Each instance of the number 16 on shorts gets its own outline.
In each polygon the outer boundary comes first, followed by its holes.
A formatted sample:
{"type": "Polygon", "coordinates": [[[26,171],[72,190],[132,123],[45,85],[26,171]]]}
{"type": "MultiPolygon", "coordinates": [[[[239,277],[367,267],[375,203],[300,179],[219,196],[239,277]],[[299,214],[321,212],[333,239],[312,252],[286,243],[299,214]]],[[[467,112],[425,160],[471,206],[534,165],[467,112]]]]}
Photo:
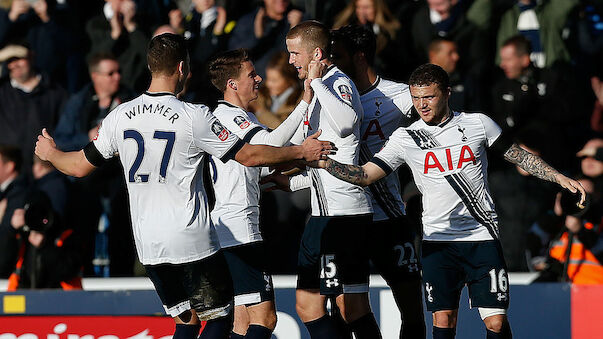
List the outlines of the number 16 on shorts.
{"type": "Polygon", "coordinates": [[[321,294],[337,294],[341,293],[342,289],[335,260],[335,255],[331,254],[322,254],[320,261],[321,265],[320,276],[320,286],[321,294]]]}

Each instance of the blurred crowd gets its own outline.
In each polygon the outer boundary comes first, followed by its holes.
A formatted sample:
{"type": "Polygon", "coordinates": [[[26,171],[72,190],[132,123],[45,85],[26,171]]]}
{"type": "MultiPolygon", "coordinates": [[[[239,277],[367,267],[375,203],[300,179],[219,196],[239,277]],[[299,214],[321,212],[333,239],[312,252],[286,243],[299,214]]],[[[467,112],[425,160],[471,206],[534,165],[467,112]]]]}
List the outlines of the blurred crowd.
{"type": "MultiPolygon", "coordinates": [[[[536,179],[509,164],[493,159],[490,164],[490,186],[498,208],[502,244],[510,271],[541,271],[540,280],[575,280],[575,272],[599,272],[573,267],[572,263],[600,262],[603,246],[598,234],[601,222],[603,175],[603,118],[603,0],[225,0],[0,0],[0,61],[2,65],[0,83],[0,278],[11,277],[14,288],[77,286],[73,279],[82,276],[129,276],[140,274],[134,252],[123,173],[118,161],[110,162],[85,179],[66,178],[32,155],[36,139],[43,126],[53,135],[58,146],[65,151],[81,149],[95,136],[101,121],[113,108],[145,91],[150,78],[146,65],[146,46],[152,36],[166,32],[184,35],[190,46],[191,74],[180,99],[214,107],[221,94],[209,83],[205,62],[220,51],[247,47],[263,83],[252,109],[261,122],[272,129],[279,125],[299,102],[303,88],[286,52],[285,36],[289,29],[304,20],[315,19],[335,28],[354,23],[369,28],[377,37],[376,69],[383,77],[404,82],[416,66],[428,62],[440,65],[452,78],[451,108],[461,111],[482,111],[492,117],[516,141],[564,173],[581,179],[590,194],[588,206],[575,212],[553,185],[536,179]],[[585,255],[574,254],[574,247],[579,246],[585,255]],[[59,270],[53,262],[64,263],[59,270]]],[[[295,267],[297,247],[309,209],[309,193],[303,191],[295,193],[269,192],[262,196],[262,228],[268,249],[279,254],[271,264],[274,273],[292,273],[295,267]]],[[[408,185],[405,195],[411,200],[417,190],[408,185]]],[[[405,172],[400,176],[403,183],[410,182],[405,172]]]]}

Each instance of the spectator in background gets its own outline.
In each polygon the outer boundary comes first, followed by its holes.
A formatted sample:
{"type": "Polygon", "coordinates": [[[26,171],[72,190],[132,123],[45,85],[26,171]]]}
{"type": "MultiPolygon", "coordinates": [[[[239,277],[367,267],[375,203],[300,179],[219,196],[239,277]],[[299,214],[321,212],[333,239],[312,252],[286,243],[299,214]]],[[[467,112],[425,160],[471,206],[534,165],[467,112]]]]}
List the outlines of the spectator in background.
{"type": "Polygon", "coordinates": [[[483,13],[478,11],[484,0],[478,0],[474,2],[450,0],[427,0],[426,4],[418,8],[412,19],[409,33],[411,34],[409,47],[414,55],[414,63],[418,65],[428,61],[428,46],[434,38],[438,37],[450,39],[457,44],[458,53],[463,64],[457,66],[468,71],[471,67],[477,75],[489,65],[487,47],[487,36],[483,28],[483,21],[480,17],[483,13]]]}
{"type": "Polygon", "coordinates": [[[0,61],[4,62],[9,72],[8,77],[0,81],[0,143],[6,144],[17,145],[21,148],[24,172],[27,176],[31,173],[32,156],[37,135],[40,129],[44,127],[54,131],[55,127],[59,120],[61,109],[66,100],[67,94],[65,90],[53,82],[45,75],[40,74],[33,66],[31,52],[27,47],[20,45],[8,45],[0,51],[0,61]]]}
{"type": "Polygon", "coordinates": [[[464,73],[458,69],[459,56],[456,43],[454,41],[444,38],[435,38],[429,45],[428,51],[429,63],[435,64],[441,67],[448,73],[450,80],[451,94],[449,100],[450,107],[456,111],[484,111],[484,105],[485,96],[482,89],[485,86],[480,86],[480,82],[478,81],[479,75],[469,74],[464,73]]]}
{"type": "Polygon", "coordinates": [[[257,101],[252,101],[250,106],[255,115],[261,123],[271,129],[278,127],[290,114],[300,101],[303,90],[297,77],[297,71],[288,61],[290,56],[285,52],[277,52],[270,60],[266,68],[266,78],[262,87],[260,89],[257,101]]]}
{"type": "Polygon", "coordinates": [[[109,52],[116,56],[121,67],[124,82],[128,87],[133,89],[137,92],[142,92],[147,88],[150,77],[146,66],[146,51],[148,42],[148,38],[135,20],[137,11],[136,3],[132,0],[106,0],[103,13],[91,19],[86,26],[86,30],[91,43],[91,47],[90,56],[100,52],[109,52]]]}
{"type": "Polygon", "coordinates": [[[64,216],[66,204],[68,197],[68,185],[66,177],[54,169],[52,165],[34,156],[33,172],[35,181],[28,194],[25,207],[15,210],[11,219],[11,226],[16,230],[21,232],[22,237],[19,253],[19,258],[16,264],[15,271],[9,278],[8,291],[25,288],[48,288],[81,289],[81,273],[82,261],[79,249],[81,245],[74,233],[74,229],[66,227],[64,216]]]}
{"type": "Polygon", "coordinates": [[[591,87],[594,93],[596,98],[591,116],[590,123],[590,127],[594,132],[603,133],[603,83],[598,76],[592,76],[591,79],[591,87]]]}
{"type": "Polygon", "coordinates": [[[404,63],[399,60],[400,55],[399,51],[400,47],[397,40],[401,26],[399,21],[393,16],[384,0],[351,0],[348,5],[336,18],[333,28],[336,29],[346,25],[353,24],[366,27],[375,34],[377,41],[375,63],[376,70],[382,75],[386,77],[390,77],[399,78],[399,70],[404,63]]]}
{"type": "Polygon", "coordinates": [[[62,150],[69,151],[80,149],[87,144],[96,136],[100,123],[111,110],[121,103],[133,98],[135,95],[132,91],[121,84],[121,70],[119,62],[113,55],[106,53],[99,53],[91,56],[88,65],[91,82],[85,86],[77,93],[70,97],[64,108],[56,129],[55,138],[56,143],[62,150]]]}
{"type": "Polygon", "coordinates": [[[33,1],[19,0],[13,0],[9,11],[0,10],[0,45],[4,46],[9,43],[22,42],[27,42],[34,54],[33,63],[36,68],[47,75],[56,82],[60,83],[63,87],[72,91],[81,83],[82,73],[77,65],[78,61],[76,38],[76,32],[71,24],[67,19],[71,11],[68,5],[57,5],[56,0],[37,0],[33,1]]]}
{"type": "Polygon", "coordinates": [[[576,130],[587,119],[586,114],[574,111],[574,93],[571,79],[562,70],[552,69],[539,69],[533,66],[530,60],[531,47],[529,41],[524,36],[518,35],[507,40],[500,51],[501,59],[500,66],[505,76],[498,80],[493,87],[492,108],[492,117],[502,129],[507,130],[513,137],[522,129],[531,125],[540,130],[547,130],[543,135],[542,156],[554,166],[568,170],[573,162],[575,153],[584,141],[574,135],[576,130]]]}
{"type": "Polygon", "coordinates": [[[565,44],[563,36],[563,31],[567,24],[569,15],[578,3],[578,0],[548,0],[544,1],[528,0],[518,0],[515,5],[502,14],[497,36],[497,45],[496,64],[501,61],[501,50],[508,39],[518,34],[525,36],[531,42],[532,48],[530,57],[538,68],[550,67],[559,62],[566,63],[570,61],[570,54],[565,44]]]}
{"type": "Polygon", "coordinates": [[[544,282],[553,281],[570,282],[576,284],[603,284],[603,236],[600,229],[601,225],[600,192],[596,190],[592,181],[587,179],[581,179],[580,182],[589,194],[589,202],[581,207],[576,205],[576,197],[565,192],[558,194],[554,209],[558,222],[562,225],[560,233],[551,244],[546,261],[542,263],[537,263],[536,268],[542,272],[534,282],[544,282]]]}
{"type": "Polygon", "coordinates": [[[289,0],[264,0],[262,6],[252,12],[245,15],[240,18],[235,27],[229,40],[228,49],[247,48],[249,51],[258,74],[265,79],[265,71],[267,63],[273,54],[277,52],[286,50],[285,39],[288,30],[300,23],[303,17],[303,13],[299,10],[292,7],[289,0]]]}
{"type": "Polygon", "coordinates": [[[215,0],[192,0],[194,6],[186,21],[178,19],[178,13],[170,12],[170,18],[172,23],[172,27],[182,27],[176,31],[185,30],[182,32],[188,40],[191,62],[191,78],[187,83],[185,93],[183,99],[187,101],[196,102],[202,102],[212,105],[222,96],[210,82],[206,65],[209,59],[217,53],[226,49],[228,34],[233,29],[234,23],[230,22],[227,28],[227,14],[225,9],[220,6],[216,6],[215,0]]]}
{"type": "Polygon", "coordinates": [[[16,209],[23,208],[27,192],[27,184],[25,178],[19,175],[22,163],[22,158],[21,151],[16,147],[4,145],[0,145],[0,278],[7,279],[15,267],[18,253],[18,247],[17,234],[15,230],[11,225],[11,220],[16,209]]]}
{"type": "MultiPolygon", "coordinates": [[[[87,232],[81,233],[85,243],[86,275],[92,275],[90,264],[93,256],[95,237],[101,239],[108,238],[108,248],[104,254],[109,256],[108,273],[113,276],[132,276],[135,257],[127,208],[127,195],[121,167],[118,160],[114,159],[88,177],[76,180],[74,185],[75,205],[74,221],[82,225],[87,232]],[[97,234],[93,231],[98,228],[100,217],[108,221],[110,226],[106,231],[102,230],[97,234]]],[[[67,151],[79,150],[96,137],[100,123],[117,105],[132,98],[136,95],[121,83],[120,65],[115,57],[106,53],[92,55],[89,62],[89,73],[92,81],[67,101],[61,118],[57,126],[55,141],[60,149],[67,151]]],[[[97,267],[95,274],[105,274],[101,269],[97,267]]],[[[99,245],[95,250],[103,252],[99,245]]]]}

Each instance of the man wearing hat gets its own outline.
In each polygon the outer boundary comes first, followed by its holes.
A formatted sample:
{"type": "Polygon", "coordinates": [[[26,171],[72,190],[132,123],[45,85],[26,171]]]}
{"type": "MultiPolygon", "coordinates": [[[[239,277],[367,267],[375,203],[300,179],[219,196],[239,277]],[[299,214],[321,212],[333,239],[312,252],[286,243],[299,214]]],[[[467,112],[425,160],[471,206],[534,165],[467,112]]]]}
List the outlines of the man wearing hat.
{"type": "Polygon", "coordinates": [[[32,53],[25,45],[8,45],[0,51],[0,62],[4,63],[8,72],[8,77],[3,77],[0,81],[0,143],[6,144],[19,145],[21,149],[24,162],[23,168],[29,173],[32,163],[33,149],[38,131],[44,127],[52,131],[58,122],[61,108],[66,99],[67,92],[45,76],[37,72],[32,66],[32,53]]]}

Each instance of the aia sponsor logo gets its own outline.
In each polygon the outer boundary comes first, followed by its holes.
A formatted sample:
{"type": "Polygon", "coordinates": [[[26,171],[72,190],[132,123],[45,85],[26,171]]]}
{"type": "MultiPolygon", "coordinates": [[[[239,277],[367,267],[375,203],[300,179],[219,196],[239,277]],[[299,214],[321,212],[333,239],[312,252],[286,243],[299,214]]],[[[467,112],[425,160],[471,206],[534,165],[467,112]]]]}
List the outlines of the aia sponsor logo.
{"type": "Polygon", "coordinates": [[[229,131],[217,120],[212,123],[211,129],[214,134],[222,141],[223,141],[227,140],[229,136],[229,131]]]}
{"type": "Polygon", "coordinates": [[[245,129],[250,126],[250,124],[248,120],[242,116],[237,116],[233,119],[236,125],[237,124],[241,129],[245,129]]]}
{"type": "Polygon", "coordinates": [[[430,170],[439,170],[440,173],[445,172],[445,169],[442,163],[445,165],[447,170],[461,169],[466,162],[476,164],[477,162],[474,153],[468,145],[463,145],[460,151],[459,160],[453,159],[451,149],[446,147],[445,152],[446,157],[444,161],[440,162],[440,161],[433,151],[431,151],[426,153],[424,163],[424,174],[428,174],[430,170]]]}

